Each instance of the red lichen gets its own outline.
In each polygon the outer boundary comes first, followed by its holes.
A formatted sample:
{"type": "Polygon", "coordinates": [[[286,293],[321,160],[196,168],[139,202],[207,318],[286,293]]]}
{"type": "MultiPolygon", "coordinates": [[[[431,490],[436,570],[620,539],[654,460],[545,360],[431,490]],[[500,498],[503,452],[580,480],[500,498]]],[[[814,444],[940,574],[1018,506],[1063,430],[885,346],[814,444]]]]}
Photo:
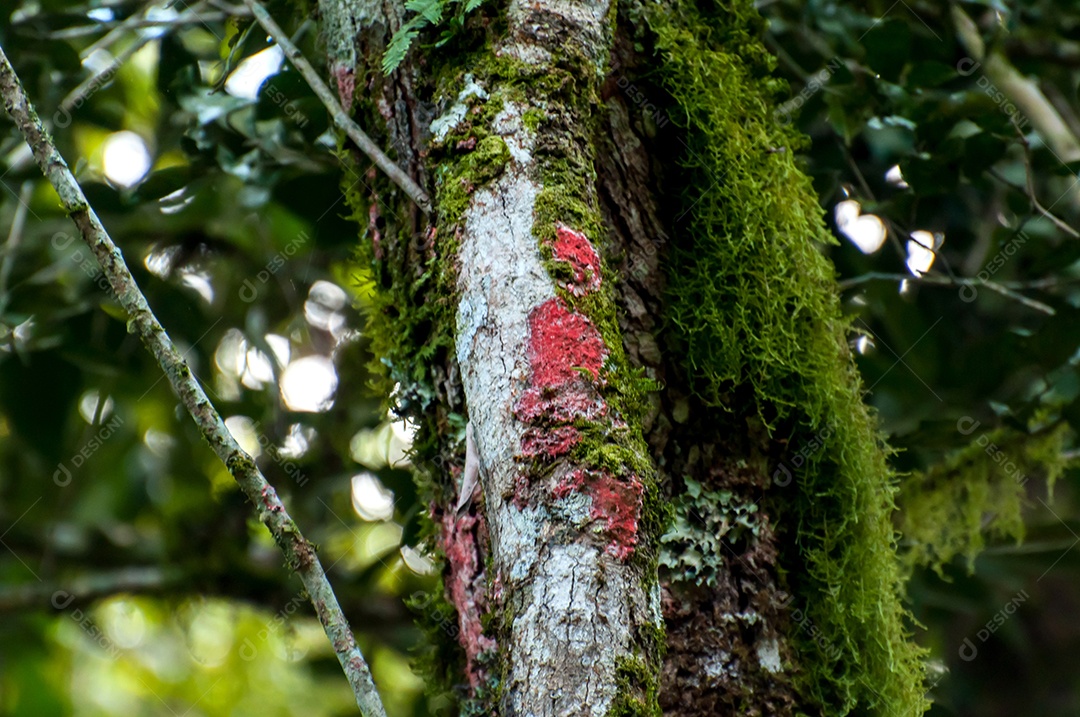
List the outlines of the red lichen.
{"type": "Polygon", "coordinates": [[[561,299],[555,298],[538,305],[531,313],[529,319],[529,344],[528,353],[532,371],[532,385],[542,388],[555,388],[580,377],[580,369],[587,369],[597,379],[607,353],[599,332],[588,318],[567,308],[561,299]]]}
{"type": "Polygon", "coordinates": [[[481,515],[466,514],[458,517],[455,511],[445,511],[442,516],[443,529],[442,538],[448,573],[444,582],[451,602],[458,611],[459,632],[458,639],[466,654],[466,671],[472,688],[477,687],[485,677],[477,661],[480,654],[495,647],[495,641],[484,635],[480,616],[486,605],[484,566],[484,557],[481,552],[483,546],[487,541],[487,530],[481,515]]]}
{"type": "Polygon", "coordinates": [[[644,486],[636,475],[632,474],[625,478],[617,477],[604,468],[598,471],[579,468],[572,471],[555,486],[553,493],[556,498],[562,499],[576,492],[591,496],[590,518],[602,522],[604,530],[611,540],[606,549],[608,553],[621,560],[625,560],[633,554],[636,544],[644,490],[644,486]]]}
{"type": "Polygon", "coordinates": [[[528,475],[524,473],[519,473],[514,480],[514,489],[512,501],[513,505],[520,510],[524,510],[528,506],[530,491],[530,481],[528,475]]]}
{"type": "Polygon", "coordinates": [[[260,497],[263,504],[263,508],[271,512],[282,509],[280,501],[275,489],[267,483],[260,489],[260,497]]]}
{"type": "Polygon", "coordinates": [[[515,415],[523,422],[532,423],[545,419],[557,422],[568,422],[578,418],[594,419],[606,413],[606,406],[594,387],[607,354],[600,333],[588,318],[569,309],[561,299],[553,298],[534,308],[529,317],[529,338],[528,355],[532,372],[529,385],[515,408],[515,415]]]}
{"type": "Polygon", "coordinates": [[[561,426],[553,429],[531,428],[526,430],[522,440],[522,456],[530,458],[552,459],[567,453],[580,441],[580,434],[574,426],[561,426]]]}
{"type": "Polygon", "coordinates": [[[601,286],[602,277],[600,259],[597,253],[585,235],[559,223],[557,233],[552,249],[555,260],[569,263],[574,273],[574,282],[565,287],[577,296],[597,289],[601,286]]]}
{"type": "Polygon", "coordinates": [[[547,391],[536,388],[530,388],[525,391],[515,408],[515,416],[524,423],[535,423],[544,419],[564,423],[579,418],[592,420],[604,416],[607,411],[607,406],[586,381],[580,381],[554,390],[547,391]]]}
{"type": "Polygon", "coordinates": [[[332,73],[336,79],[339,96],[343,109],[347,112],[351,111],[355,92],[355,74],[353,68],[347,67],[343,65],[337,65],[333,68],[332,73]]]}

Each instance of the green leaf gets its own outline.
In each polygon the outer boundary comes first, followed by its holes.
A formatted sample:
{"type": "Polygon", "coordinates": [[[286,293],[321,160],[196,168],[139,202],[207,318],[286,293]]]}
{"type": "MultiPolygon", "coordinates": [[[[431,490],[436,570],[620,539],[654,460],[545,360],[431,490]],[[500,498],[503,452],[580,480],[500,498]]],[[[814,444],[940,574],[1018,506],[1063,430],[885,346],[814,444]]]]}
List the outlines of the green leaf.
{"type": "Polygon", "coordinates": [[[444,7],[443,3],[439,0],[409,0],[406,4],[406,9],[420,14],[429,23],[433,25],[439,24],[442,19],[444,7]]]}
{"type": "Polygon", "coordinates": [[[385,74],[393,72],[401,63],[404,59],[412,42],[417,35],[424,21],[422,16],[416,16],[400,28],[392,37],[383,58],[382,69],[385,74]]]}

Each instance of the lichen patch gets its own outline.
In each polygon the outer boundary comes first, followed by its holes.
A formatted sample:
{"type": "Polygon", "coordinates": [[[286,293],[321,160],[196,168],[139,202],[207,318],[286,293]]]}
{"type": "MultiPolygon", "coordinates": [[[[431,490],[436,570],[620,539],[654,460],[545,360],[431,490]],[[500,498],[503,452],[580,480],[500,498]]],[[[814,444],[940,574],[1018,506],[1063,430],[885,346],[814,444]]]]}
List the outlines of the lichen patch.
{"type": "Polygon", "coordinates": [[[563,287],[578,296],[599,289],[602,281],[600,259],[596,251],[585,235],[560,223],[557,227],[555,240],[552,247],[554,260],[568,263],[573,272],[573,280],[563,283],[563,287]]]}
{"type": "Polygon", "coordinates": [[[598,329],[587,317],[568,308],[560,298],[553,298],[542,303],[531,311],[529,318],[528,356],[531,372],[528,386],[515,408],[516,418],[529,424],[547,420],[554,423],[565,423],[580,418],[592,420],[606,414],[606,406],[595,388],[608,353],[598,329]]]}
{"type": "Polygon", "coordinates": [[[577,467],[556,485],[553,492],[556,498],[564,499],[576,493],[586,493],[591,499],[590,517],[599,523],[600,528],[610,540],[606,548],[606,552],[623,561],[632,555],[638,540],[638,526],[641,514],[644,486],[635,474],[623,477],[617,476],[604,469],[597,471],[577,467]]]}

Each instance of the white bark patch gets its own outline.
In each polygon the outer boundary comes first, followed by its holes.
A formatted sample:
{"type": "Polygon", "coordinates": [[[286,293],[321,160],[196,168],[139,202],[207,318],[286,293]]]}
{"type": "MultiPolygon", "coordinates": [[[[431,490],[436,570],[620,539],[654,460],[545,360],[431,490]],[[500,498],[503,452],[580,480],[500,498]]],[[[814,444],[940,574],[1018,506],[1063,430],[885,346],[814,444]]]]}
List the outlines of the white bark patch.
{"type": "Polygon", "coordinates": [[[774,674],[782,672],[782,666],[779,649],[779,645],[775,637],[770,639],[758,641],[756,651],[759,662],[763,669],[774,674]]]}
{"type": "Polygon", "coordinates": [[[457,100],[445,113],[433,121],[430,128],[436,142],[442,142],[450,131],[454,129],[465,117],[468,110],[467,100],[474,96],[484,100],[488,99],[488,93],[476,82],[471,74],[466,74],[464,87],[458,95],[457,100]]]}
{"type": "MultiPolygon", "coordinates": [[[[555,288],[541,261],[539,249],[532,234],[533,210],[539,188],[527,175],[528,165],[514,160],[493,184],[478,191],[464,217],[465,229],[461,238],[456,349],[482,469],[482,484],[489,515],[493,553],[501,574],[510,581],[527,577],[538,555],[542,516],[533,511],[523,511],[512,504],[517,467],[512,458],[519,452],[524,426],[513,418],[513,408],[528,378],[528,315],[533,307],[555,296],[555,288]]],[[[509,123],[517,134],[503,139],[528,153],[531,141],[519,123],[509,123]]],[[[522,110],[508,102],[504,112],[518,113],[522,110]]]]}

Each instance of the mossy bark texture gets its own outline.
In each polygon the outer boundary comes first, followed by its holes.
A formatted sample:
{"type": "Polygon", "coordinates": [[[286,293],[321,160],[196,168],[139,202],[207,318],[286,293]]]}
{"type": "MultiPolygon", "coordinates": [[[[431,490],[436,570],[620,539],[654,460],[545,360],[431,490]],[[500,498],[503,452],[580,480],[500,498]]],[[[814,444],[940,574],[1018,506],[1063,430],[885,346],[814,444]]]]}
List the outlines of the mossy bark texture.
{"type": "Polygon", "coordinates": [[[442,557],[443,599],[458,613],[458,628],[428,655],[429,676],[463,714],[544,715],[916,715],[924,709],[919,654],[907,637],[890,515],[894,485],[871,416],[861,402],[830,269],[817,244],[828,239],[814,193],[791,157],[801,140],[771,117],[777,86],[760,38],[761,21],[749,2],[610,4],[608,0],[514,0],[489,6],[423,36],[391,76],[377,70],[388,34],[401,25],[405,10],[391,2],[322,0],[323,32],[342,99],[364,127],[378,128],[396,160],[434,197],[431,224],[387,182],[357,166],[343,184],[362,231],[361,251],[373,309],[368,332],[400,411],[418,421],[415,464],[430,508],[427,535],[442,557]],[[480,487],[461,500],[467,444],[480,487]]]}

